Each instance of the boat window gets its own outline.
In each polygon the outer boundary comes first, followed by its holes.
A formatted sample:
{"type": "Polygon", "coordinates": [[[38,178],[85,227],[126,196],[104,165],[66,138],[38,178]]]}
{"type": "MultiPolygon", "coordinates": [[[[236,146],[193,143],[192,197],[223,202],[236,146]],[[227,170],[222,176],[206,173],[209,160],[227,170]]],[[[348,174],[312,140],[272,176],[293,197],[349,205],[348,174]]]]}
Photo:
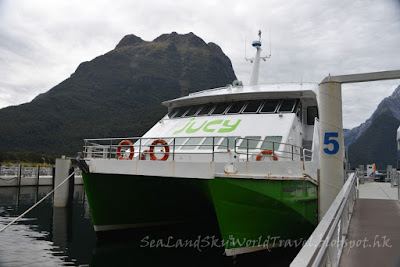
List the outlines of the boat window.
{"type": "Polygon", "coordinates": [[[195,137],[193,138],[189,138],[187,142],[182,146],[181,150],[192,150],[196,149],[196,147],[200,144],[203,139],[202,137],[195,137]]]}
{"type": "Polygon", "coordinates": [[[212,113],[213,114],[223,114],[230,104],[231,103],[219,103],[212,113]]]}
{"type": "Polygon", "coordinates": [[[248,101],[247,105],[243,111],[243,113],[256,113],[258,110],[263,101],[261,100],[250,100],[252,101],[248,101]]]}
{"type": "Polygon", "coordinates": [[[244,101],[236,101],[238,102],[233,102],[233,103],[229,109],[227,113],[228,114],[233,114],[240,113],[240,112],[242,109],[245,103],[244,101]]]}
{"type": "Polygon", "coordinates": [[[291,99],[287,99],[283,100],[279,109],[279,112],[292,112],[294,107],[294,105],[296,101],[297,100],[291,99]]]}
{"type": "Polygon", "coordinates": [[[287,112],[295,112],[298,117],[302,120],[302,107],[301,103],[299,99],[286,99],[282,100],[278,99],[273,99],[261,100],[257,99],[257,100],[226,102],[211,104],[196,105],[191,107],[188,106],[184,107],[173,108],[168,114],[168,118],[190,117],[195,116],[216,115],[229,114],[252,113],[266,113],[287,112]]]}
{"type": "MultiPolygon", "coordinates": [[[[211,151],[213,144],[213,137],[207,137],[199,147],[199,149],[210,149],[211,151]]],[[[221,139],[221,137],[214,137],[214,146],[216,146],[221,139]]]]}
{"type": "Polygon", "coordinates": [[[213,104],[211,104],[207,105],[203,106],[203,107],[197,115],[198,116],[208,115],[214,106],[213,104]]]}
{"type": "Polygon", "coordinates": [[[314,125],[315,119],[316,118],[318,118],[318,110],[317,106],[310,106],[308,107],[307,108],[307,125],[314,125]]]}
{"type": "Polygon", "coordinates": [[[175,108],[171,109],[172,110],[168,113],[168,117],[170,118],[173,118],[177,112],[179,110],[176,108],[175,108]]]}
{"type": "Polygon", "coordinates": [[[241,143],[241,146],[240,144],[239,149],[243,150],[249,149],[255,149],[260,142],[261,138],[261,136],[246,136],[241,143]]]}
{"type": "Polygon", "coordinates": [[[228,144],[229,142],[229,148],[232,149],[234,148],[235,144],[235,139],[240,137],[238,136],[234,136],[232,137],[225,137],[222,142],[219,146],[218,149],[225,150],[227,150],[228,144]]]}
{"type": "Polygon", "coordinates": [[[276,111],[277,107],[278,103],[279,105],[280,100],[276,99],[268,99],[270,100],[265,100],[263,107],[262,107],[260,112],[263,113],[274,113],[276,111]]]}
{"type": "Polygon", "coordinates": [[[278,150],[280,143],[282,139],[282,136],[266,136],[262,144],[260,149],[265,150],[265,149],[270,150],[278,150]]]}
{"type": "Polygon", "coordinates": [[[202,106],[203,105],[195,105],[197,106],[193,106],[185,115],[185,117],[192,116],[194,116],[199,110],[202,106]]]}
{"type": "Polygon", "coordinates": [[[180,107],[179,109],[178,107],[178,112],[174,115],[175,119],[177,117],[181,117],[188,111],[189,107],[180,107]]]}
{"type": "MultiPolygon", "coordinates": [[[[175,150],[179,149],[181,148],[180,144],[181,145],[188,139],[186,138],[174,138],[175,142],[175,150]]],[[[170,146],[171,144],[170,150],[173,150],[174,141],[171,141],[171,142],[170,146]]]]}

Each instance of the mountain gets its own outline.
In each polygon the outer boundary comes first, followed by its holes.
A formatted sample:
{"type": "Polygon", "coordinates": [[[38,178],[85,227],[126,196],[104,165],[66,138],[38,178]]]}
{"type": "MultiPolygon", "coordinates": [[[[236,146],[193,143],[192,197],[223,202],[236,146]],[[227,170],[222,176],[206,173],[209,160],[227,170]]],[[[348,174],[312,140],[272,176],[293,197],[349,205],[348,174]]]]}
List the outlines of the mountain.
{"type": "Polygon", "coordinates": [[[354,128],[350,130],[344,128],[344,142],[345,146],[349,146],[367,129],[381,112],[383,110],[386,108],[390,110],[390,111],[396,119],[400,120],[400,86],[398,86],[392,94],[392,95],[382,100],[375,111],[372,116],[359,126],[354,128]]]}
{"type": "Polygon", "coordinates": [[[348,131],[344,131],[345,146],[348,146],[350,164],[354,168],[360,165],[375,163],[378,169],[386,169],[386,166],[390,164],[397,168],[397,150],[396,139],[397,129],[400,125],[400,86],[395,89],[392,95],[382,100],[378,107],[370,118],[359,126],[348,131]]]}
{"type": "Polygon", "coordinates": [[[39,95],[29,103],[0,109],[0,150],[12,152],[32,152],[59,155],[76,155],[76,151],[82,151],[83,138],[141,136],[168,111],[160,102],[203,89],[224,86],[236,79],[231,62],[218,45],[205,42],[193,33],[181,35],[174,32],[170,34],[164,34],[151,41],[145,41],[134,35],[126,35],[113,50],[90,61],[81,63],[71,76],[45,93],[39,95]]]}

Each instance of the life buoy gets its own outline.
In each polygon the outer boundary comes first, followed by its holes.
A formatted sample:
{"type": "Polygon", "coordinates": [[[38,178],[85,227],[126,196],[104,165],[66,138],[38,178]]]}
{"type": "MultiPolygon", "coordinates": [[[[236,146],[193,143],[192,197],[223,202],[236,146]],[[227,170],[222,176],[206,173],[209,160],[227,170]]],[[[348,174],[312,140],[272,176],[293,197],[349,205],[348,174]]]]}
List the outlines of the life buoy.
{"type": "Polygon", "coordinates": [[[147,152],[151,152],[148,150],[144,150],[142,153],[141,158],[139,159],[144,160],[145,160],[145,155],[146,157],[147,152]]]}
{"type": "Polygon", "coordinates": [[[260,161],[263,156],[266,155],[271,155],[274,161],[278,161],[278,158],[275,153],[271,150],[263,150],[257,155],[256,160],[256,161],[260,161]]]}
{"type": "Polygon", "coordinates": [[[151,160],[160,161],[165,161],[168,159],[169,155],[169,148],[168,144],[165,140],[161,139],[157,139],[151,144],[149,152],[150,152],[150,158],[151,160]],[[160,144],[165,148],[164,155],[161,159],[157,158],[154,154],[154,147],[158,144],[160,144]]]}
{"type": "Polygon", "coordinates": [[[132,160],[132,159],[134,155],[134,150],[133,143],[131,141],[127,140],[124,140],[119,143],[117,148],[117,152],[116,157],[117,155],[118,160],[132,160]],[[123,156],[121,152],[123,146],[129,146],[130,152],[128,158],[123,157],[123,156]]]}

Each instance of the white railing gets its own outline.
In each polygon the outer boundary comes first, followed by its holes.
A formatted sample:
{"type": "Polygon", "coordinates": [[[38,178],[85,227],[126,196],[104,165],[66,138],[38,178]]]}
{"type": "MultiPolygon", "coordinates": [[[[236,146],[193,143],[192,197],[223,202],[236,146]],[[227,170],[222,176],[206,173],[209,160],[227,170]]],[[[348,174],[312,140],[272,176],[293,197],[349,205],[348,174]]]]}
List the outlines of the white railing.
{"type": "Polygon", "coordinates": [[[356,173],[351,173],[349,177],[325,215],[319,223],[317,227],[309,238],[306,243],[293,261],[290,266],[293,267],[316,266],[330,266],[334,267],[339,265],[340,260],[354,206],[356,198],[358,197],[358,177],[356,173]]]}
{"type": "Polygon", "coordinates": [[[13,176],[18,177],[16,176],[29,177],[46,176],[52,176],[53,171],[53,167],[38,167],[40,166],[34,167],[24,167],[17,165],[8,166],[4,165],[1,165],[0,170],[0,176],[13,176]],[[38,172],[39,169],[39,174],[38,172]]]}
{"type": "Polygon", "coordinates": [[[175,160],[176,156],[181,155],[210,155],[207,160],[215,161],[216,154],[226,154],[232,151],[239,155],[244,154],[246,160],[256,160],[256,158],[263,149],[261,147],[266,144],[271,148],[271,155],[276,156],[279,160],[284,159],[294,161],[310,161],[312,158],[312,151],[295,145],[272,141],[238,137],[232,140],[228,137],[215,136],[215,137],[204,136],[202,137],[171,137],[149,138],[138,137],[120,138],[90,139],[85,139],[84,152],[84,158],[100,158],[117,159],[119,154],[127,159],[131,153],[134,156],[130,159],[143,160],[148,159],[149,154],[155,153],[168,155],[168,160],[175,160]],[[212,138],[211,142],[207,143],[191,144],[185,143],[191,138],[197,138],[199,139],[212,138]],[[167,144],[162,144],[152,145],[153,142],[160,139],[165,140],[167,144]],[[122,140],[129,140],[133,145],[119,145],[122,140]],[[154,151],[156,147],[160,151],[154,151]],[[255,142],[257,146],[252,146],[255,142]]]}

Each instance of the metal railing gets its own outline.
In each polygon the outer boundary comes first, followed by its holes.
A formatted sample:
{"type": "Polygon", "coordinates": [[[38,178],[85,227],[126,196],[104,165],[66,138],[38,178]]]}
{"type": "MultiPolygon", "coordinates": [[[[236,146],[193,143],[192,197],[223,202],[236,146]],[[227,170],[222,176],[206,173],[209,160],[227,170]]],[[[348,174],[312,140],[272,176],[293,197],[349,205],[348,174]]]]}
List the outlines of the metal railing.
{"type": "Polygon", "coordinates": [[[22,177],[29,177],[46,176],[52,176],[53,171],[53,167],[39,167],[41,166],[33,167],[25,167],[18,165],[7,166],[5,165],[1,165],[0,168],[0,176],[15,176],[15,177],[19,175],[22,177]]]}
{"type": "Polygon", "coordinates": [[[223,154],[227,155],[233,152],[239,155],[245,155],[246,161],[255,161],[257,157],[263,149],[263,147],[269,147],[266,149],[272,151],[271,159],[275,155],[279,159],[284,159],[294,161],[308,161],[312,159],[312,151],[295,145],[273,141],[248,138],[236,137],[232,140],[233,137],[209,136],[204,136],[200,137],[164,137],[156,138],[140,137],[118,138],[92,139],[84,139],[84,158],[102,158],[115,159],[119,158],[126,159],[147,160],[151,154],[161,154],[168,155],[168,160],[175,160],[177,156],[188,155],[210,155],[205,160],[215,161],[217,154],[223,154]],[[167,144],[160,144],[152,145],[153,142],[160,139],[165,140],[167,144]],[[124,140],[128,140],[133,144],[123,145],[119,144],[124,140]],[[190,140],[201,140],[195,143],[190,143],[190,140]],[[206,139],[212,141],[205,142],[206,139]]]}
{"type": "Polygon", "coordinates": [[[295,157],[299,156],[301,161],[311,160],[312,156],[312,151],[295,145],[291,145],[284,143],[272,141],[238,137],[235,140],[235,144],[234,149],[235,153],[240,154],[245,154],[247,161],[249,161],[249,157],[253,156],[257,156],[260,152],[265,144],[271,144],[271,149],[266,148],[266,150],[270,150],[272,155],[276,155],[278,158],[278,153],[280,158],[285,158],[294,161],[295,157]],[[255,143],[260,147],[257,152],[255,147],[250,144],[255,143]],[[278,149],[281,145],[285,148],[280,150],[278,149]],[[257,143],[262,142],[261,145],[257,143]],[[288,147],[289,149],[284,150],[288,147]],[[242,142],[239,141],[242,140],[242,142]],[[246,151],[244,152],[240,151],[246,151]]]}
{"type": "Polygon", "coordinates": [[[356,198],[358,198],[358,175],[352,172],[325,215],[296,257],[292,262],[290,266],[292,267],[317,266],[338,266],[339,264],[342,252],[349,226],[356,198]]]}

